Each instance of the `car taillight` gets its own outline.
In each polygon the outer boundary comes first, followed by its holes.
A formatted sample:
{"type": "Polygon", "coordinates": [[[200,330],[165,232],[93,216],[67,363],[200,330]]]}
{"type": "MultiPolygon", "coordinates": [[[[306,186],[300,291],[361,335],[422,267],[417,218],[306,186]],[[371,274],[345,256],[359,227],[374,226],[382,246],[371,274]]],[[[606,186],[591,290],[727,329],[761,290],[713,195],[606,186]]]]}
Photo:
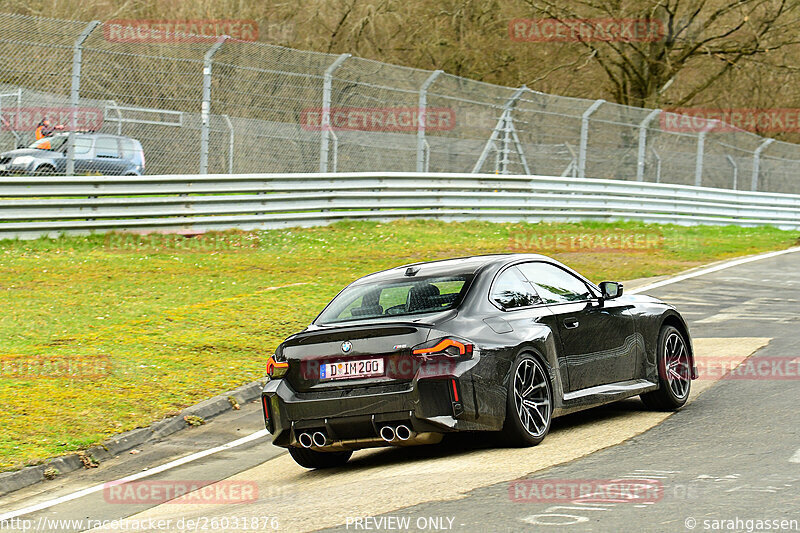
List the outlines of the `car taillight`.
{"type": "Polygon", "coordinates": [[[282,377],[288,369],[288,362],[277,362],[274,357],[275,356],[270,356],[267,361],[266,366],[266,372],[269,377],[274,379],[282,377]]]}
{"type": "Polygon", "coordinates": [[[461,357],[468,358],[473,355],[474,345],[470,343],[451,338],[445,338],[427,342],[417,346],[412,351],[412,355],[425,356],[435,356],[442,355],[450,357],[461,357]]]}

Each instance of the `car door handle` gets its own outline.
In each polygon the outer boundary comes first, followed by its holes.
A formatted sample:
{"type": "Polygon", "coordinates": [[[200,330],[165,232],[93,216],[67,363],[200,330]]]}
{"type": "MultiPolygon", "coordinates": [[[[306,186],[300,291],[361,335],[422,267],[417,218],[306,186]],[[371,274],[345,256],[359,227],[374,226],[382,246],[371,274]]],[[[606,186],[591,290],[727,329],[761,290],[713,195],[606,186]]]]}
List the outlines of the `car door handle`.
{"type": "Polygon", "coordinates": [[[569,329],[573,329],[579,327],[579,323],[578,319],[574,318],[565,318],[563,322],[565,328],[569,329]]]}

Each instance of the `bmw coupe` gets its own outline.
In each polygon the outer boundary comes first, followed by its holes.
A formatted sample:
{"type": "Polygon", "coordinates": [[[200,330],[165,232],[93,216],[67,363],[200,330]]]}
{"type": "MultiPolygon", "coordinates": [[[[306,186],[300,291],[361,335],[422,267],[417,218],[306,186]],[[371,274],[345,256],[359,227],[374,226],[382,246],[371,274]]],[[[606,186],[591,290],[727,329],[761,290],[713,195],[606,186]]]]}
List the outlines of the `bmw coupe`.
{"type": "Polygon", "coordinates": [[[322,468],[343,465],[357,449],[382,446],[405,446],[438,443],[447,432],[500,431],[504,442],[513,446],[534,446],[546,437],[554,417],[639,395],[648,408],[671,411],[684,405],[697,372],[687,324],[673,306],[645,295],[623,295],[623,286],[615,281],[595,284],[563,264],[542,255],[506,254],[469,257],[406,265],[365,276],[343,289],[305,330],[287,338],[267,361],[268,380],[262,394],[265,422],[276,446],[286,447],[296,463],[306,468],[322,468]]]}

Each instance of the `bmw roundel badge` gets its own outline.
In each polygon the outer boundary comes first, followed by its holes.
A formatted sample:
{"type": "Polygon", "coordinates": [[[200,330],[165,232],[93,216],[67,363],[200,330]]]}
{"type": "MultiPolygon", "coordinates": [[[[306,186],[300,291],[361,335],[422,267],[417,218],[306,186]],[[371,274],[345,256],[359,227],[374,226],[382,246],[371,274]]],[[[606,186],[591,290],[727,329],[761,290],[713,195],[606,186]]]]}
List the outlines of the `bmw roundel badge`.
{"type": "Polygon", "coordinates": [[[352,343],[350,341],[346,341],[342,343],[341,348],[342,352],[344,353],[348,353],[351,351],[352,347],[352,343]]]}

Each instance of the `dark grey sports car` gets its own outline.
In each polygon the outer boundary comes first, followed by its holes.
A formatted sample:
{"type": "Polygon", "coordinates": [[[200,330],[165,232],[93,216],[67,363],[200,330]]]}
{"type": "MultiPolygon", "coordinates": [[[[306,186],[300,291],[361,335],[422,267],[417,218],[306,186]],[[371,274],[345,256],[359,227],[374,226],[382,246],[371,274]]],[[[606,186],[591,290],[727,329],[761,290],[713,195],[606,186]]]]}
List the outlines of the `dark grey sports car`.
{"type": "Polygon", "coordinates": [[[650,409],[673,410],[685,404],[696,371],[688,328],[675,308],[650,296],[623,296],[621,284],[614,282],[593,283],[557,261],[541,255],[506,254],[471,257],[408,265],[368,275],[350,284],[335,297],[307,329],[286,339],[267,363],[268,380],[262,396],[266,424],[277,446],[287,447],[297,463],[310,469],[343,465],[356,449],[381,446],[404,446],[439,442],[445,433],[460,431],[499,431],[509,445],[528,446],[540,443],[547,433],[553,417],[638,395],[650,409]]]}

